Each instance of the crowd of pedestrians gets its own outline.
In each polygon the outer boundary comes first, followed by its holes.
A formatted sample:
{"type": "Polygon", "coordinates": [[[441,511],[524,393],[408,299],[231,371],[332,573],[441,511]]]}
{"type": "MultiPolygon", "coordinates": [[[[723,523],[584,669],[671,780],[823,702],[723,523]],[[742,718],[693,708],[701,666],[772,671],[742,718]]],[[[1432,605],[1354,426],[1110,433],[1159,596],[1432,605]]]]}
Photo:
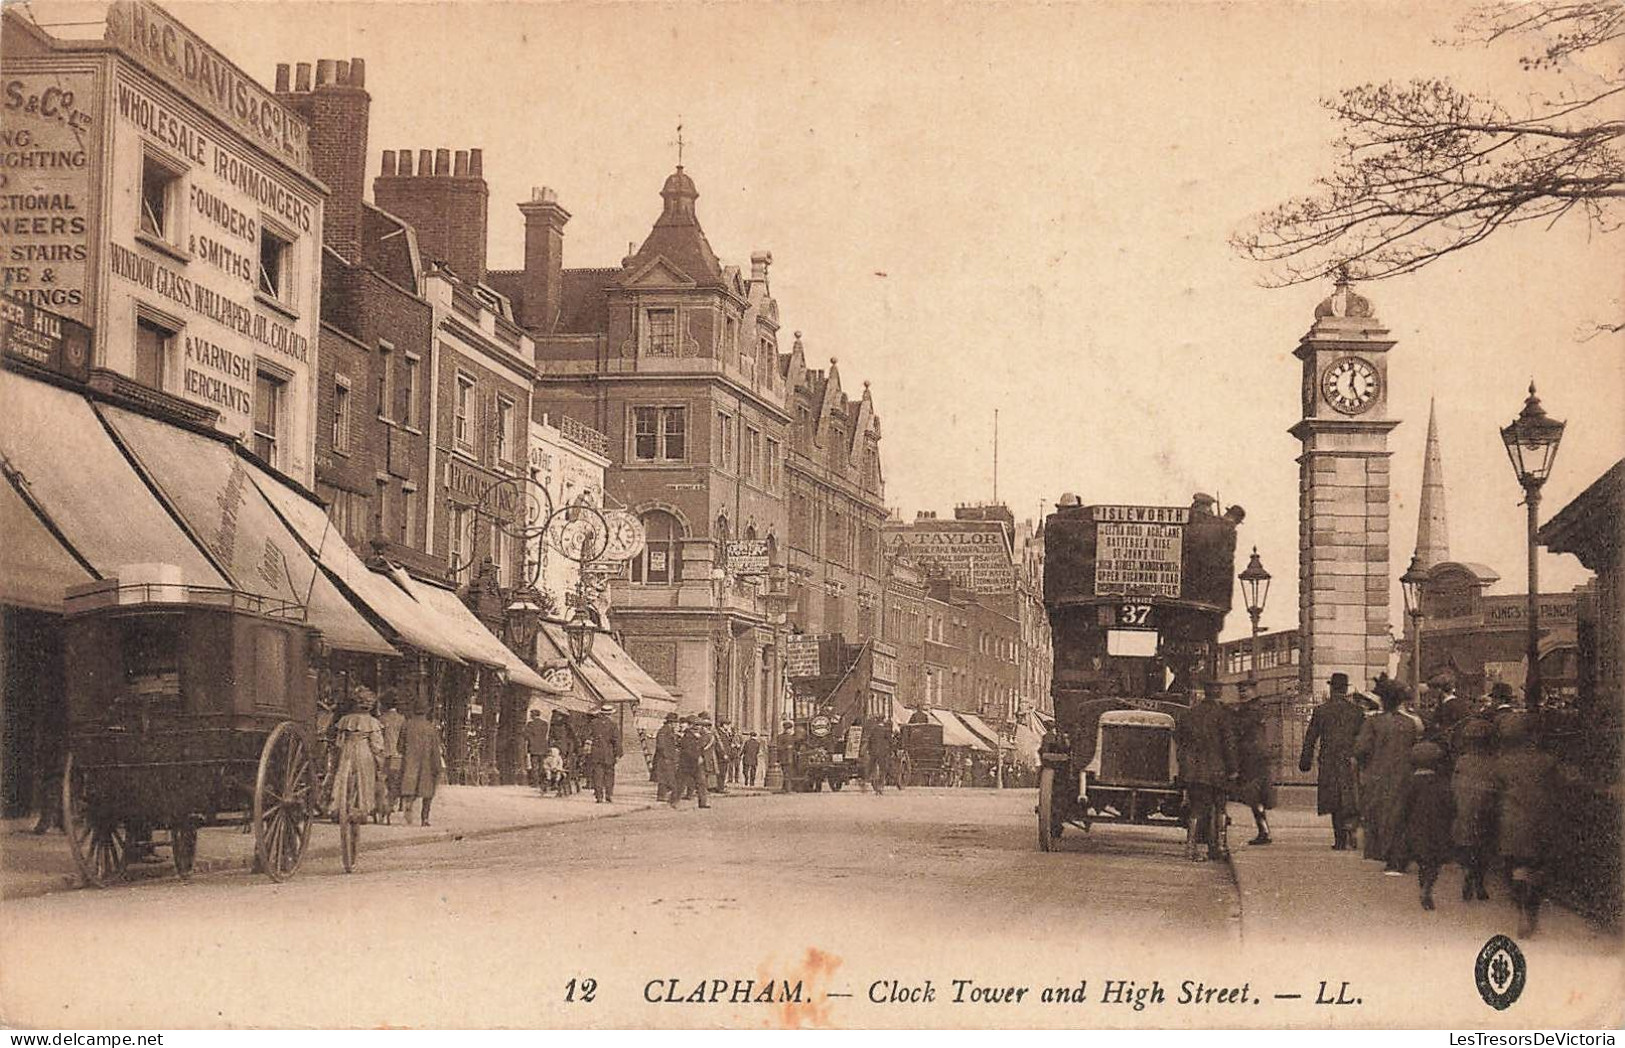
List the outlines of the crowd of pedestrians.
{"type": "Polygon", "coordinates": [[[1361,854],[1391,876],[1404,876],[1413,862],[1417,865],[1422,908],[1435,910],[1434,889],[1443,866],[1453,860],[1462,868],[1461,899],[1466,902],[1487,900],[1489,874],[1499,865],[1519,919],[1519,935],[1530,936],[1536,928],[1560,782],[1557,760],[1539,747],[1537,714],[1517,707],[1511,686],[1496,683],[1486,701],[1473,703],[1444,686],[1445,696],[1429,718],[1414,712],[1408,688],[1383,676],[1372,684],[1378,711],[1367,710],[1367,696],[1351,693],[1348,675],[1335,672],[1328,681],[1329,695],[1313,712],[1300,757],[1302,772],[1318,765],[1317,812],[1332,818],[1335,851],[1353,851],[1358,828],[1361,854]]]}
{"type": "Polygon", "coordinates": [[[393,691],[386,688],[381,697],[368,686],[359,685],[352,689],[345,710],[318,726],[324,749],[324,806],[337,817],[338,799],[333,794],[336,784],[348,782],[353,772],[357,784],[352,807],[379,824],[390,824],[396,811],[402,813],[408,825],[416,821],[429,827],[432,802],[439,784],[444,780],[446,767],[438,727],[430,720],[428,700],[419,699],[408,714],[402,713],[393,691]]]}

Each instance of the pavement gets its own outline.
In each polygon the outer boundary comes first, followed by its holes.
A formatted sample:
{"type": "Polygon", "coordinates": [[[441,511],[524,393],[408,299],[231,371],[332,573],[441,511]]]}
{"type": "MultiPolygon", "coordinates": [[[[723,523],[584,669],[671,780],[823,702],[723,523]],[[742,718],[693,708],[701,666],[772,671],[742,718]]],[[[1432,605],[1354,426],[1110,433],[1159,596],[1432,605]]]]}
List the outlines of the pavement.
{"type": "MultiPolygon", "coordinates": [[[[362,853],[448,841],[473,840],[553,825],[617,817],[649,809],[656,805],[653,783],[619,781],[614,803],[596,804],[590,789],[560,799],[524,786],[442,786],[436,793],[429,827],[407,824],[403,813],[395,812],[389,825],[367,824],[361,832],[362,853]]],[[[0,899],[22,898],[78,889],[82,885],[64,833],[56,831],[41,835],[32,834],[35,818],[0,820],[0,899]]],[[[237,827],[213,827],[200,830],[193,875],[252,870],[254,863],[254,838],[237,827]]],[[[317,820],[301,866],[340,855],[337,826],[329,820],[317,820]]],[[[157,862],[133,864],[128,874],[131,880],[175,876],[165,850],[160,849],[157,862]]],[[[764,795],[766,789],[732,786],[729,795],[764,795]]]]}

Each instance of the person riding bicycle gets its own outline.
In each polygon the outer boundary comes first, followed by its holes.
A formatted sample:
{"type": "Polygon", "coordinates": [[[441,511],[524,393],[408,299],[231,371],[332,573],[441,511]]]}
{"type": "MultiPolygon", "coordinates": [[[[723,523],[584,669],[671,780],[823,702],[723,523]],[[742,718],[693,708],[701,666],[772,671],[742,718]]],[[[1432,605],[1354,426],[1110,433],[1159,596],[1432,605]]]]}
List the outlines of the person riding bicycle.
{"type": "Polygon", "coordinates": [[[351,709],[337,720],[333,727],[334,740],[338,755],[335,779],[335,812],[343,809],[341,790],[354,774],[359,789],[352,796],[351,817],[363,820],[373,804],[379,773],[379,765],[385,756],[384,727],[373,713],[377,701],[375,692],[363,685],[355,688],[351,698],[351,709]]]}

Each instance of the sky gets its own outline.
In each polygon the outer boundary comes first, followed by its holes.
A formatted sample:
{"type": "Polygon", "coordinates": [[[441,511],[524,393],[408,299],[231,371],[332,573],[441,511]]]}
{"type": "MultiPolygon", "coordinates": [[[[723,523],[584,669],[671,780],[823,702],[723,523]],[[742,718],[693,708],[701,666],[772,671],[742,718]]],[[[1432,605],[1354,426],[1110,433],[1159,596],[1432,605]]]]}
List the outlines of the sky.
{"type": "MultiPolygon", "coordinates": [[[[518,268],[524,231],[515,203],[550,185],[573,216],[566,233],[566,266],[614,266],[660,214],[659,187],[674,165],[679,121],[702,224],[723,261],[747,267],[752,250],[771,249],[784,352],[800,330],[810,365],[836,358],[848,392],[869,380],[882,425],[888,501],[906,515],[994,497],[993,415],[1000,412],[997,494],[1024,518],[1047,511],[1064,491],[1089,501],[1185,505],[1198,489],[1247,508],[1241,552],[1255,545],[1274,578],[1264,628],[1296,626],[1297,472],[1300,364],[1290,355],[1329,286],[1261,287],[1262,269],[1236,255],[1227,240],[1251,215],[1306,189],[1332,165],[1335,128],[1318,99],[1360,82],[1444,75],[1523,107],[1548,83],[1518,69],[1515,49],[1447,46],[1458,12],[1441,3],[1050,4],[850,3],[816,4],[168,3],[171,10],[265,84],[279,62],[366,58],[374,174],[382,148],[482,148],[491,197],[490,265],[518,268]]],[[[1361,286],[1398,342],[1390,356],[1393,576],[1403,573],[1413,547],[1428,403],[1436,399],[1454,559],[1483,562],[1505,577],[1490,593],[1524,589],[1522,498],[1498,436],[1535,380],[1547,410],[1570,424],[1542,508],[1546,518],[1625,453],[1625,336],[1584,337],[1625,312],[1625,232],[1605,235],[1569,219],[1555,227],[1512,230],[1411,276],[1361,286]]],[[[1572,557],[1543,557],[1543,590],[1568,589],[1588,576],[1572,557]]],[[[1236,613],[1225,635],[1245,635],[1245,615],[1236,613]]]]}

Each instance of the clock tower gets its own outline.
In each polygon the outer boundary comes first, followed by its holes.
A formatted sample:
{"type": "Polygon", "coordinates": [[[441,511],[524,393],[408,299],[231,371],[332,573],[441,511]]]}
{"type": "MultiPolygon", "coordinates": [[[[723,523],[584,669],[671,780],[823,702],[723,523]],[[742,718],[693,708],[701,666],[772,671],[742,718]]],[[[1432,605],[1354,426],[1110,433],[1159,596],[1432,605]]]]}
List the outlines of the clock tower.
{"type": "Polygon", "coordinates": [[[1354,690],[1363,690],[1388,666],[1392,647],[1389,612],[1390,574],[1389,455],[1386,437],[1399,422],[1388,419],[1388,352],[1394,344],[1366,298],[1355,293],[1346,274],[1339,276],[1333,294],[1316,307],[1314,322],[1293,353],[1302,363],[1302,418],[1290,431],[1300,442],[1300,694],[1308,701],[1322,696],[1331,673],[1346,673],[1354,690]]]}

